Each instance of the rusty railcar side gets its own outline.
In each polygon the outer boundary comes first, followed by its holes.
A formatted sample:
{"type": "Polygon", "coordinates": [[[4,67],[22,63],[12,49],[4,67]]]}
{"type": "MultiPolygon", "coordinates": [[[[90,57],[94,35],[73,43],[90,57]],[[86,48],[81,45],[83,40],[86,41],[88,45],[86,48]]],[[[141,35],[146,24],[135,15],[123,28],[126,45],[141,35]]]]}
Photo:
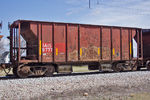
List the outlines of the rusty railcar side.
{"type": "Polygon", "coordinates": [[[143,60],[141,64],[140,62],[141,67],[146,67],[149,71],[150,69],[150,52],[149,54],[150,48],[150,39],[149,41],[150,37],[150,29],[142,29],[142,33],[144,33],[140,36],[142,36],[142,43],[143,41],[142,45],[143,44],[142,46],[143,50],[142,48],[143,52],[142,51],[143,54],[143,60]]]}
{"type": "Polygon", "coordinates": [[[149,41],[150,37],[150,30],[149,29],[145,29],[144,31],[143,29],[143,58],[146,59],[150,59],[149,56],[150,58],[150,52],[149,54],[150,48],[150,39],[149,41]]]}
{"type": "MultiPolygon", "coordinates": [[[[55,22],[28,21],[24,20],[18,20],[11,25],[10,34],[10,41],[11,39],[10,46],[11,62],[14,63],[15,67],[20,66],[20,64],[27,64],[28,66],[32,65],[41,66],[53,66],[55,67],[59,65],[80,65],[82,64],[93,65],[97,66],[97,68],[102,69],[100,68],[101,63],[108,63],[112,65],[117,62],[125,62],[121,64],[123,64],[127,61],[132,61],[134,57],[133,56],[133,39],[135,39],[138,45],[137,46],[138,50],[137,59],[142,59],[143,55],[142,54],[142,39],[141,35],[142,33],[140,28],[119,27],[113,26],[92,25],[84,24],[63,23],[55,22]],[[22,37],[26,42],[26,47],[21,47],[21,39],[20,34],[22,37]],[[21,50],[26,50],[26,54],[24,58],[21,54],[21,50]]],[[[56,67],[55,70],[57,70],[56,67]]]]}

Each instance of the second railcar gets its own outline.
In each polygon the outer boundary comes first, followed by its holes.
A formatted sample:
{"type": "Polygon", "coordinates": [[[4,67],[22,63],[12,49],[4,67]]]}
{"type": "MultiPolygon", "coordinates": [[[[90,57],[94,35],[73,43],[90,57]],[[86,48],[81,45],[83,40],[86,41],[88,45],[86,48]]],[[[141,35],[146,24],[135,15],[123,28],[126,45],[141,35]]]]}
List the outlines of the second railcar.
{"type": "Polygon", "coordinates": [[[150,39],[149,41],[150,37],[150,29],[143,29],[142,31],[143,35],[142,33],[143,39],[142,37],[143,41],[143,67],[145,67],[146,66],[149,71],[150,69],[150,52],[149,54],[150,48],[150,39]]]}
{"type": "Polygon", "coordinates": [[[72,65],[88,65],[90,71],[95,69],[102,70],[115,70],[113,71],[131,70],[136,69],[137,60],[143,58],[142,50],[142,32],[140,28],[121,27],[111,26],[94,25],[82,24],[66,23],[50,22],[34,21],[22,20],[18,20],[13,23],[10,28],[10,60],[13,66],[13,71],[16,76],[23,77],[27,77],[31,75],[40,75],[51,76],[55,72],[68,72],[68,73],[72,72],[72,65]],[[134,51],[133,46],[134,45],[133,40],[135,40],[137,47],[136,60],[133,54],[134,51]]]}

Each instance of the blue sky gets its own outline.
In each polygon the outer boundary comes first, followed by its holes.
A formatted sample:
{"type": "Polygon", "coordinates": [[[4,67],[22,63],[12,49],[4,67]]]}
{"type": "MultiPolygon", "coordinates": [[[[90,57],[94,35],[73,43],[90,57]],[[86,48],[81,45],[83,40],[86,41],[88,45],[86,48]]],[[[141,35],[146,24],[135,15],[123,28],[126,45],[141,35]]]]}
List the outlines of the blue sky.
{"type": "Polygon", "coordinates": [[[91,9],[88,8],[88,1],[90,0],[0,0],[0,18],[3,22],[3,29],[1,30],[1,34],[5,36],[5,37],[9,35],[8,27],[8,22],[12,22],[19,19],[31,20],[50,21],[64,22],[85,23],[91,24],[106,25],[124,26],[133,27],[150,28],[150,0],[98,0],[100,4],[97,4],[97,0],[91,0],[91,9]]]}

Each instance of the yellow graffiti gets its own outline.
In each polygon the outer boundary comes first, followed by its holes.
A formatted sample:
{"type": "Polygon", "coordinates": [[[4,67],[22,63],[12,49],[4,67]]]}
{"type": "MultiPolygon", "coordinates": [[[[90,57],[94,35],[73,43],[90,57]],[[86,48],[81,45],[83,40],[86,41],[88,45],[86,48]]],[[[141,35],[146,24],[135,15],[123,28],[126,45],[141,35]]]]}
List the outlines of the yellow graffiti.
{"type": "Polygon", "coordinates": [[[41,55],[41,50],[42,46],[41,43],[41,39],[39,42],[39,55],[41,55]]]}
{"type": "Polygon", "coordinates": [[[58,55],[58,48],[56,48],[56,55],[58,55]]]}
{"type": "Polygon", "coordinates": [[[115,55],[115,49],[113,47],[113,55],[115,55]]]}
{"type": "Polygon", "coordinates": [[[82,56],[82,48],[80,48],[80,56],[82,56]]]}
{"type": "Polygon", "coordinates": [[[100,55],[100,48],[98,48],[98,55],[100,55]]]}

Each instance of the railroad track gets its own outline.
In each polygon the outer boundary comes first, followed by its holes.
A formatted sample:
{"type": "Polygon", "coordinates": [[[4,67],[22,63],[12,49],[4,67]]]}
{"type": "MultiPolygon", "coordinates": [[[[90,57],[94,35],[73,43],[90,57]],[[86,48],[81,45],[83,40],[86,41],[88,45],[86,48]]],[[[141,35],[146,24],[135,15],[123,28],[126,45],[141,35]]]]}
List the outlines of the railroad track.
{"type": "MultiPolygon", "coordinates": [[[[75,72],[68,74],[54,74],[53,77],[60,77],[69,76],[73,76],[86,75],[99,74],[112,74],[117,72],[109,71],[102,71],[104,72],[95,71],[93,72],[75,72]]],[[[26,78],[20,78],[16,77],[11,74],[8,75],[3,77],[0,77],[0,80],[8,80],[21,79],[27,79],[30,78],[28,79],[33,78],[44,78],[46,77],[38,76],[34,76],[26,78]]],[[[123,73],[132,72],[130,73],[135,72],[140,72],[138,71],[124,71],[119,73],[123,73]]],[[[143,70],[139,70],[142,71],[148,71],[145,69],[141,69],[143,70]]]]}

